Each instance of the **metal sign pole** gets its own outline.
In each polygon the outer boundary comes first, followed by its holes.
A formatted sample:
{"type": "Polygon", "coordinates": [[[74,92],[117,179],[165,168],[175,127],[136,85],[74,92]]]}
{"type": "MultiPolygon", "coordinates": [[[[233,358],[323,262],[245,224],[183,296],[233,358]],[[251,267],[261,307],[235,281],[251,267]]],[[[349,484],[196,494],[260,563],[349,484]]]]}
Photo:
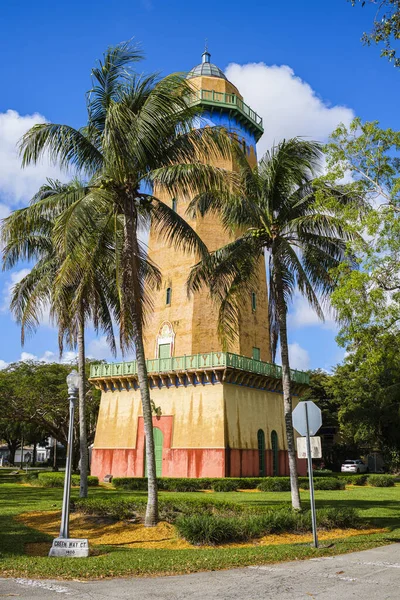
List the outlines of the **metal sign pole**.
{"type": "Polygon", "coordinates": [[[314,543],[314,547],[318,549],[318,539],[317,532],[316,515],[315,506],[314,489],[313,476],[312,459],[310,437],[309,425],[308,414],[308,407],[306,402],[305,404],[306,432],[307,452],[308,468],[309,478],[310,496],[312,523],[313,537],[314,543]]]}

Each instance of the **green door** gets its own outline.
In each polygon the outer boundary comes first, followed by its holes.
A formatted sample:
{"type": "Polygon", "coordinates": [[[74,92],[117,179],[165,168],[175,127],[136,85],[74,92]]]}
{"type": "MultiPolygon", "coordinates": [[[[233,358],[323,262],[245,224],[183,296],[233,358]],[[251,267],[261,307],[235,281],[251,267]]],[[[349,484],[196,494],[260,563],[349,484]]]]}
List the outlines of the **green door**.
{"type": "Polygon", "coordinates": [[[264,431],[260,429],[257,434],[258,442],[259,465],[259,476],[263,478],[266,474],[265,463],[265,436],[264,431]]]}
{"type": "Polygon", "coordinates": [[[170,358],[170,356],[171,344],[167,343],[169,344],[160,344],[159,347],[159,353],[158,357],[161,359],[170,358]]]}
{"type": "Polygon", "coordinates": [[[274,429],[271,433],[271,443],[273,458],[273,476],[278,476],[279,472],[279,457],[278,453],[279,449],[278,442],[278,437],[277,433],[274,429]]]}
{"type": "MultiPolygon", "coordinates": [[[[153,434],[155,451],[156,473],[157,478],[162,476],[162,463],[163,441],[163,435],[162,431],[158,428],[153,428],[153,434]]],[[[146,449],[146,442],[145,440],[144,451],[144,461],[145,463],[144,476],[147,477],[147,472],[146,449]]]]}

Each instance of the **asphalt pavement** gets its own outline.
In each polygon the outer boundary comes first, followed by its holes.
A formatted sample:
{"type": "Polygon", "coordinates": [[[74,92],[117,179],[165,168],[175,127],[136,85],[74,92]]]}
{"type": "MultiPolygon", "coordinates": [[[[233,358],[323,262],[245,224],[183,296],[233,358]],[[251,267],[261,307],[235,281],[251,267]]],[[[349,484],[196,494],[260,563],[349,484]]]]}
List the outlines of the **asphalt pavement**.
{"type": "Polygon", "coordinates": [[[60,599],[64,596],[81,600],[125,599],[136,600],[298,600],[306,599],[331,600],[400,600],[400,543],[371,550],[343,555],[224,571],[205,572],[180,576],[99,580],[95,581],[70,581],[38,580],[19,578],[0,579],[0,597],[14,597],[18,600],[51,599],[60,599]]]}

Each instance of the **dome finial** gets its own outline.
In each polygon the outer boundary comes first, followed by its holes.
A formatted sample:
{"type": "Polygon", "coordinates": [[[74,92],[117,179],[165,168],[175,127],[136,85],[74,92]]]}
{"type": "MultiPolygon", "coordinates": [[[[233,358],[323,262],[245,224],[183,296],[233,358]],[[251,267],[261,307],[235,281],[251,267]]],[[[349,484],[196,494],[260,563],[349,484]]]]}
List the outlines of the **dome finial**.
{"type": "Polygon", "coordinates": [[[205,47],[204,51],[202,55],[202,63],[210,63],[210,59],[211,55],[208,51],[208,41],[206,37],[205,42],[205,47]]]}

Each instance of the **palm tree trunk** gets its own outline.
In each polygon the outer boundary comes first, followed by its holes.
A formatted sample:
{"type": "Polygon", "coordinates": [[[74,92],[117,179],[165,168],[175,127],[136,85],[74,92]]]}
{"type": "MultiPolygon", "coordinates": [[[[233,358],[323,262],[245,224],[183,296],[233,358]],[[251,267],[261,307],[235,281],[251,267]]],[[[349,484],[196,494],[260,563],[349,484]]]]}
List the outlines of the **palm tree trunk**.
{"type": "Polygon", "coordinates": [[[284,405],[284,412],[289,464],[289,470],[290,478],[292,507],[296,510],[301,510],[301,506],[299,490],[294,433],[292,421],[292,410],[291,383],[288,346],[287,329],[287,309],[284,298],[283,285],[282,279],[279,270],[275,269],[274,277],[276,286],[277,300],[277,307],[281,350],[282,372],[282,381],[284,405]]]}
{"type": "Polygon", "coordinates": [[[85,386],[85,355],[84,318],[83,311],[81,308],[78,318],[78,333],[77,337],[78,351],[79,392],[79,436],[80,458],[80,497],[86,498],[88,494],[88,457],[87,436],[86,413],[85,386]]]}
{"type": "Polygon", "coordinates": [[[134,210],[134,197],[124,199],[124,243],[122,273],[123,282],[122,299],[123,310],[129,307],[130,315],[125,315],[131,324],[136,352],[137,372],[142,405],[146,443],[145,447],[148,482],[148,499],[145,520],[145,526],[150,527],[155,526],[158,521],[158,495],[153,430],[151,400],[144,349],[142,325],[143,321],[142,304],[142,293],[139,275],[139,247],[137,237],[137,220],[134,210]]]}

